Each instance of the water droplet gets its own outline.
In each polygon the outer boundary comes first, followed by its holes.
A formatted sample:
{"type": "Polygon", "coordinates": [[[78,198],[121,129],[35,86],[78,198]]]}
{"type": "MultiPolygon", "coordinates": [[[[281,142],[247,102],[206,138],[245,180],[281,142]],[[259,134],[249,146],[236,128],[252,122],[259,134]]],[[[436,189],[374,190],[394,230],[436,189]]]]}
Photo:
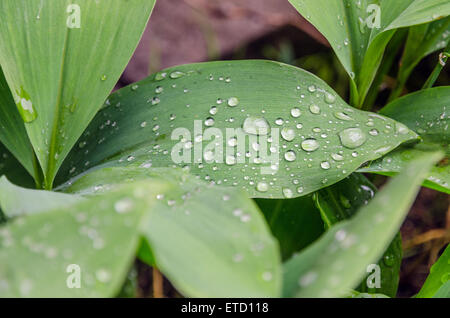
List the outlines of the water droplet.
{"type": "Polygon", "coordinates": [[[315,104],[311,104],[309,108],[311,113],[314,114],[320,114],[321,111],[319,106],[315,104]]]}
{"type": "Polygon", "coordinates": [[[103,76],[102,74],[101,81],[106,81],[107,80],[107,76],[104,74],[103,76]]]}
{"type": "Polygon", "coordinates": [[[373,129],[369,131],[369,134],[373,136],[377,136],[379,133],[377,129],[373,129]]]}
{"type": "Polygon", "coordinates": [[[177,79],[182,77],[186,74],[183,72],[179,71],[175,71],[171,73],[169,74],[171,75],[169,75],[171,79],[177,79]]]}
{"type": "Polygon", "coordinates": [[[327,92],[326,94],[325,92],[325,102],[329,104],[333,104],[336,100],[336,96],[332,94],[327,92]]]}
{"type": "Polygon", "coordinates": [[[243,129],[245,133],[255,135],[267,135],[270,131],[270,126],[266,119],[262,117],[256,117],[250,116],[245,119],[243,125],[243,129]]]}
{"type": "Polygon", "coordinates": [[[210,114],[213,115],[217,114],[218,110],[219,109],[215,106],[212,106],[209,111],[210,114]]]}
{"type": "Polygon", "coordinates": [[[301,148],[306,151],[308,152],[312,152],[318,149],[319,148],[319,144],[316,139],[315,139],[312,138],[304,140],[301,144],[301,148]]]}
{"type": "Polygon", "coordinates": [[[291,112],[292,117],[297,118],[301,115],[301,112],[299,108],[293,108],[292,107],[291,112]]]}
{"type": "Polygon", "coordinates": [[[403,124],[398,122],[396,124],[396,129],[397,133],[401,134],[403,135],[408,133],[409,132],[409,128],[403,124]]]}
{"type": "Polygon", "coordinates": [[[291,162],[295,160],[296,160],[296,153],[292,150],[290,150],[286,152],[284,156],[287,161],[291,162]]]}
{"type": "Polygon", "coordinates": [[[208,117],[205,121],[204,124],[209,127],[214,125],[215,121],[212,117],[208,117]]]}
{"type": "Polygon", "coordinates": [[[134,203],[131,199],[127,198],[125,198],[118,201],[114,204],[114,208],[116,212],[121,214],[130,212],[134,207],[134,203]]]}
{"type": "Polygon", "coordinates": [[[258,182],[256,187],[257,191],[262,192],[267,192],[269,188],[269,186],[266,182],[262,181],[258,182]]]}
{"type": "Polygon", "coordinates": [[[348,121],[352,120],[354,119],[345,113],[343,112],[335,112],[334,115],[337,119],[348,121]]]}
{"type": "Polygon", "coordinates": [[[135,84],[131,86],[131,90],[134,91],[136,91],[139,87],[139,85],[135,84]]]}
{"type": "Polygon", "coordinates": [[[25,90],[21,87],[20,91],[16,91],[16,92],[18,96],[16,102],[19,112],[22,118],[25,123],[30,123],[34,121],[37,117],[37,114],[33,106],[33,104],[29,95],[25,90]]]}
{"type": "Polygon", "coordinates": [[[342,161],[344,159],[342,155],[335,153],[334,153],[330,156],[334,159],[332,160],[338,161],[342,161]]]}
{"type": "Polygon", "coordinates": [[[159,94],[163,92],[164,88],[160,86],[157,86],[155,90],[155,93],[158,94],[159,94]]]}
{"type": "Polygon", "coordinates": [[[331,166],[329,162],[327,161],[323,161],[323,163],[322,161],[320,165],[321,167],[321,168],[326,170],[330,169],[331,166]]]}
{"type": "Polygon", "coordinates": [[[155,80],[157,81],[160,81],[166,78],[167,77],[167,73],[165,72],[159,72],[161,73],[157,73],[155,76],[155,80]]]}
{"type": "Polygon", "coordinates": [[[284,197],[288,198],[292,198],[293,196],[293,191],[291,189],[287,188],[283,188],[282,190],[284,197]]]}
{"type": "Polygon", "coordinates": [[[366,136],[360,128],[348,128],[339,133],[339,135],[341,142],[343,146],[351,149],[356,148],[362,145],[366,140],[366,136]]]}
{"type": "Polygon", "coordinates": [[[294,129],[290,128],[288,128],[285,127],[281,130],[281,134],[282,138],[286,140],[286,141],[290,141],[294,140],[295,136],[295,132],[294,129]]]}
{"type": "Polygon", "coordinates": [[[98,269],[95,274],[98,281],[102,283],[106,283],[110,281],[111,277],[111,275],[109,271],[105,269],[98,269]]]}
{"type": "Polygon", "coordinates": [[[308,91],[312,93],[316,91],[316,87],[314,85],[311,85],[308,87],[308,91]]]}
{"type": "Polygon", "coordinates": [[[239,102],[238,98],[234,97],[230,97],[228,100],[228,106],[233,107],[237,106],[239,103],[239,102]]]}
{"type": "Polygon", "coordinates": [[[383,262],[386,266],[391,267],[393,266],[395,262],[395,258],[391,255],[388,254],[384,256],[383,261],[383,262]]]}
{"type": "Polygon", "coordinates": [[[278,118],[275,120],[275,124],[279,126],[283,125],[284,121],[282,118],[278,118]]]}

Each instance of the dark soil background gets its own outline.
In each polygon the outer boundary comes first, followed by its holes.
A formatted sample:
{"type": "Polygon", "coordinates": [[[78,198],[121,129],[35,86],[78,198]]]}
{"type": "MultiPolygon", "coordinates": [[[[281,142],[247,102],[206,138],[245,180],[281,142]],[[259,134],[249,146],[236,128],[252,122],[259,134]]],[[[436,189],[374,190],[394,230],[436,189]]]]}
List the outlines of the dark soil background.
{"type": "MultiPolygon", "coordinates": [[[[325,40],[318,31],[298,14],[288,1],[274,0],[158,0],[148,27],[133,57],[118,83],[117,88],[121,87],[142,79],[158,70],[175,65],[221,59],[271,59],[301,67],[312,72],[322,78],[344,98],[348,100],[348,77],[325,40]]],[[[430,266],[434,263],[444,248],[450,241],[450,219],[449,196],[429,189],[424,188],[420,192],[401,230],[403,238],[404,257],[398,294],[399,297],[410,297],[417,293],[428,274],[430,266]]],[[[136,288],[140,297],[181,297],[170,283],[151,268],[137,261],[136,265],[139,284],[136,288]]],[[[422,61],[413,74],[406,88],[411,91],[419,89],[435,66],[438,58],[435,53],[422,61]]],[[[378,106],[382,107],[395,78],[387,77],[380,89],[380,97],[377,101],[378,106]]],[[[450,85],[450,75],[447,68],[441,75],[436,85],[450,85]]],[[[382,185],[386,179],[382,177],[377,177],[376,184],[382,185]]],[[[395,76],[395,69],[390,76],[395,76]]]]}

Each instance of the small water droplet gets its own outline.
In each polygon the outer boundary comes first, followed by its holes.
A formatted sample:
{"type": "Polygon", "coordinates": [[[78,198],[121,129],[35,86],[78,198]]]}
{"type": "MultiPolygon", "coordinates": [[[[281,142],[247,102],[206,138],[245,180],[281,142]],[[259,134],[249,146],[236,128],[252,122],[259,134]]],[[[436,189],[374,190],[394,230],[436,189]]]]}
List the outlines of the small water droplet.
{"type": "Polygon", "coordinates": [[[292,150],[290,150],[286,152],[284,156],[286,160],[287,161],[291,162],[296,160],[296,153],[292,150]]]}
{"type": "Polygon", "coordinates": [[[314,114],[320,114],[321,111],[319,106],[315,104],[311,104],[309,108],[311,113],[314,114]]]}
{"type": "Polygon", "coordinates": [[[178,71],[173,71],[175,72],[171,72],[169,76],[170,76],[171,79],[177,79],[182,77],[186,74],[184,72],[178,71]]]}
{"type": "Polygon", "coordinates": [[[228,100],[228,106],[233,107],[237,106],[239,103],[239,102],[238,98],[234,97],[230,97],[228,100]]]}
{"type": "Polygon", "coordinates": [[[281,134],[282,138],[287,141],[291,141],[294,140],[295,136],[295,132],[294,129],[285,127],[283,129],[282,127],[281,134]]]}
{"type": "Polygon", "coordinates": [[[295,118],[298,118],[301,114],[301,112],[299,108],[292,108],[291,111],[291,116],[295,118]]]}
{"type": "Polygon", "coordinates": [[[269,186],[266,182],[262,181],[258,182],[256,187],[257,191],[262,192],[267,192],[269,188],[269,186]]]}

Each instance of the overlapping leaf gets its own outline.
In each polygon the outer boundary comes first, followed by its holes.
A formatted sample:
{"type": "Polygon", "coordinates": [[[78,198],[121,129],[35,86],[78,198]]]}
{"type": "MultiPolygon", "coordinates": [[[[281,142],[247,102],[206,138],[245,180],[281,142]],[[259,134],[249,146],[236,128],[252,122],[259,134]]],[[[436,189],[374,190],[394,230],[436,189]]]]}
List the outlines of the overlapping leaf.
{"type": "Polygon", "coordinates": [[[278,247],[267,226],[263,217],[253,202],[234,189],[228,189],[210,186],[185,173],[171,169],[128,168],[107,168],[90,173],[75,181],[64,191],[87,195],[97,194],[111,190],[119,184],[125,182],[131,182],[142,179],[163,179],[172,184],[170,191],[161,192],[157,203],[141,226],[141,231],[151,250],[151,263],[155,262],[157,266],[184,295],[192,297],[259,297],[279,296],[281,285],[281,272],[278,247]]]}
{"type": "Polygon", "coordinates": [[[378,158],[397,147],[400,143],[417,138],[415,134],[403,125],[383,116],[357,110],[349,106],[322,81],[313,75],[300,69],[278,63],[266,61],[238,61],[203,63],[176,67],[158,73],[143,81],[120,90],[111,95],[104,108],[97,115],[67,159],[59,177],[59,182],[64,181],[100,164],[107,166],[183,167],[207,181],[220,185],[238,187],[248,192],[251,197],[277,198],[302,196],[332,184],[344,178],[365,162],[378,158]]]}
{"type": "Polygon", "coordinates": [[[118,293],[133,260],[140,236],[138,229],[145,213],[155,205],[156,191],[164,191],[166,184],[156,181],[148,182],[127,186],[113,193],[83,201],[67,207],[17,218],[0,227],[0,297],[111,297],[118,293]]]}
{"type": "MultiPolygon", "coordinates": [[[[332,186],[318,191],[315,196],[317,205],[326,224],[330,227],[339,222],[350,218],[354,216],[360,208],[368,204],[376,194],[377,190],[375,186],[365,177],[361,174],[354,173],[347,178],[332,186]]],[[[384,294],[390,297],[395,297],[399,281],[399,275],[402,256],[401,236],[398,234],[388,247],[378,262],[380,269],[380,286],[377,288],[367,286],[365,278],[358,289],[367,293],[379,293],[384,294]]]]}
{"type": "Polygon", "coordinates": [[[388,154],[382,159],[377,160],[365,167],[358,170],[362,172],[371,172],[389,175],[399,172],[409,161],[430,151],[434,151],[436,147],[441,148],[446,152],[446,157],[438,164],[431,169],[424,185],[443,192],[450,193],[450,170],[448,161],[450,136],[449,124],[450,122],[449,108],[450,100],[450,87],[436,87],[411,94],[401,98],[391,103],[381,110],[381,113],[397,120],[408,126],[411,129],[419,133],[424,141],[424,143],[410,147],[402,147],[388,154]]]}
{"type": "Polygon", "coordinates": [[[326,37],[354,82],[354,88],[359,93],[353,101],[355,105],[362,105],[379,66],[385,49],[396,29],[420,24],[433,21],[450,14],[450,3],[446,0],[404,0],[400,1],[384,0],[361,0],[355,1],[351,0],[339,1],[317,0],[313,1],[303,0],[290,0],[294,7],[326,37]]]}
{"type": "Polygon", "coordinates": [[[361,279],[365,273],[368,265],[376,262],[383,253],[386,247],[398,231],[409,208],[413,201],[423,179],[431,165],[442,157],[442,153],[434,153],[427,156],[420,157],[409,164],[404,171],[391,181],[385,188],[380,191],[368,205],[361,208],[353,218],[335,225],[322,237],[318,241],[286,263],[285,267],[284,296],[311,297],[337,297],[346,295],[361,279]]]}
{"type": "MultiPolygon", "coordinates": [[[[45,188],[51,188],[54,176],[61,163],[109,94],[132,54],[144,29],[154,4],[155,0],[96,0],[79,0],[75,2],[71,0],[54,1],[46,0],[5,0],[0,2],[0,62],[11,90],[18,109],[21,114],[30,139],[45,175],[45,188]]],[[[15,148],[19,147],[20,140],[16,140],[15,148]]]]}
{"type": "Polygon", "coordinates": [[[433,297],[437,294],[439,295],[436,297],[450,297],[448,283],[450,280],[450,245],[447,245],[446,249],[435,264],[431,268],[430,273],[420,291],[416,297],[423,298],[428,298],[433,297]]]}
{"type": "Polygon", "coordinates": [[[3,74],[1,67],[0,69],[0,141],[18,159],[31,175],[34,175],[33,162],[33,155],[32,148],[25,130],[24,124],[16,108],[15,103],[3,74]]]}

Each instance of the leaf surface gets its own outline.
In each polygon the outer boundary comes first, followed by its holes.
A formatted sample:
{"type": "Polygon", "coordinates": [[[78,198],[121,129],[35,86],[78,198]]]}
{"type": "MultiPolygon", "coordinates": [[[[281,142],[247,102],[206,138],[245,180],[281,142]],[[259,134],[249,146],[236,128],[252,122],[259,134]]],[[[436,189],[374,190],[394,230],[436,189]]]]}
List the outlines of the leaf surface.
{"type": "Polygon", "coordinates": [[[45,176],[45,185],[47,189],[51,188],[54,176],[65,157],[80,136],[113,88],[136,47],[154,5],[155,0],[96,0],[79,0],[75,2],[71,0],[51,1],[4,0],[0,2],[0,62],[17,106],[45,176]]]}
{"type": "Polygon", "coordinates": [[[127,166],[182,167],[205,180],[220,185],[237,187],[246,191],[251,197],[266,198],[290,198],[305,195],[343,179],[364,163],[380,157],[406,141],[415,139],[417,135],[402,124],[377,114],[360,111],[349,106],[320,79],[301,69],[270,61],[238,61],[234,62],[213,62],[180,66],[162,71],[140,82],[115,92],[87,129],[66,161],[59,178],[60,184],[90,168],[96,169],[101,166],[127,166]]]}
{"type": "Polygon", "coordinates": [[[421,157],[410,163],[406,169],[381,190],[368,205],[362,207],[354,217],[347,221],[341,222],[334,226],[312,245],[286,263],[284,267],[284,295],[300,297],[338,297],[343,296],[360,281],[367,269],[374,270],[367,265],[376,263],[398,231],[418,191],[423,179],[431,165],[442,157],[442,153],[437,152],[431,155],[421,157]]]}

